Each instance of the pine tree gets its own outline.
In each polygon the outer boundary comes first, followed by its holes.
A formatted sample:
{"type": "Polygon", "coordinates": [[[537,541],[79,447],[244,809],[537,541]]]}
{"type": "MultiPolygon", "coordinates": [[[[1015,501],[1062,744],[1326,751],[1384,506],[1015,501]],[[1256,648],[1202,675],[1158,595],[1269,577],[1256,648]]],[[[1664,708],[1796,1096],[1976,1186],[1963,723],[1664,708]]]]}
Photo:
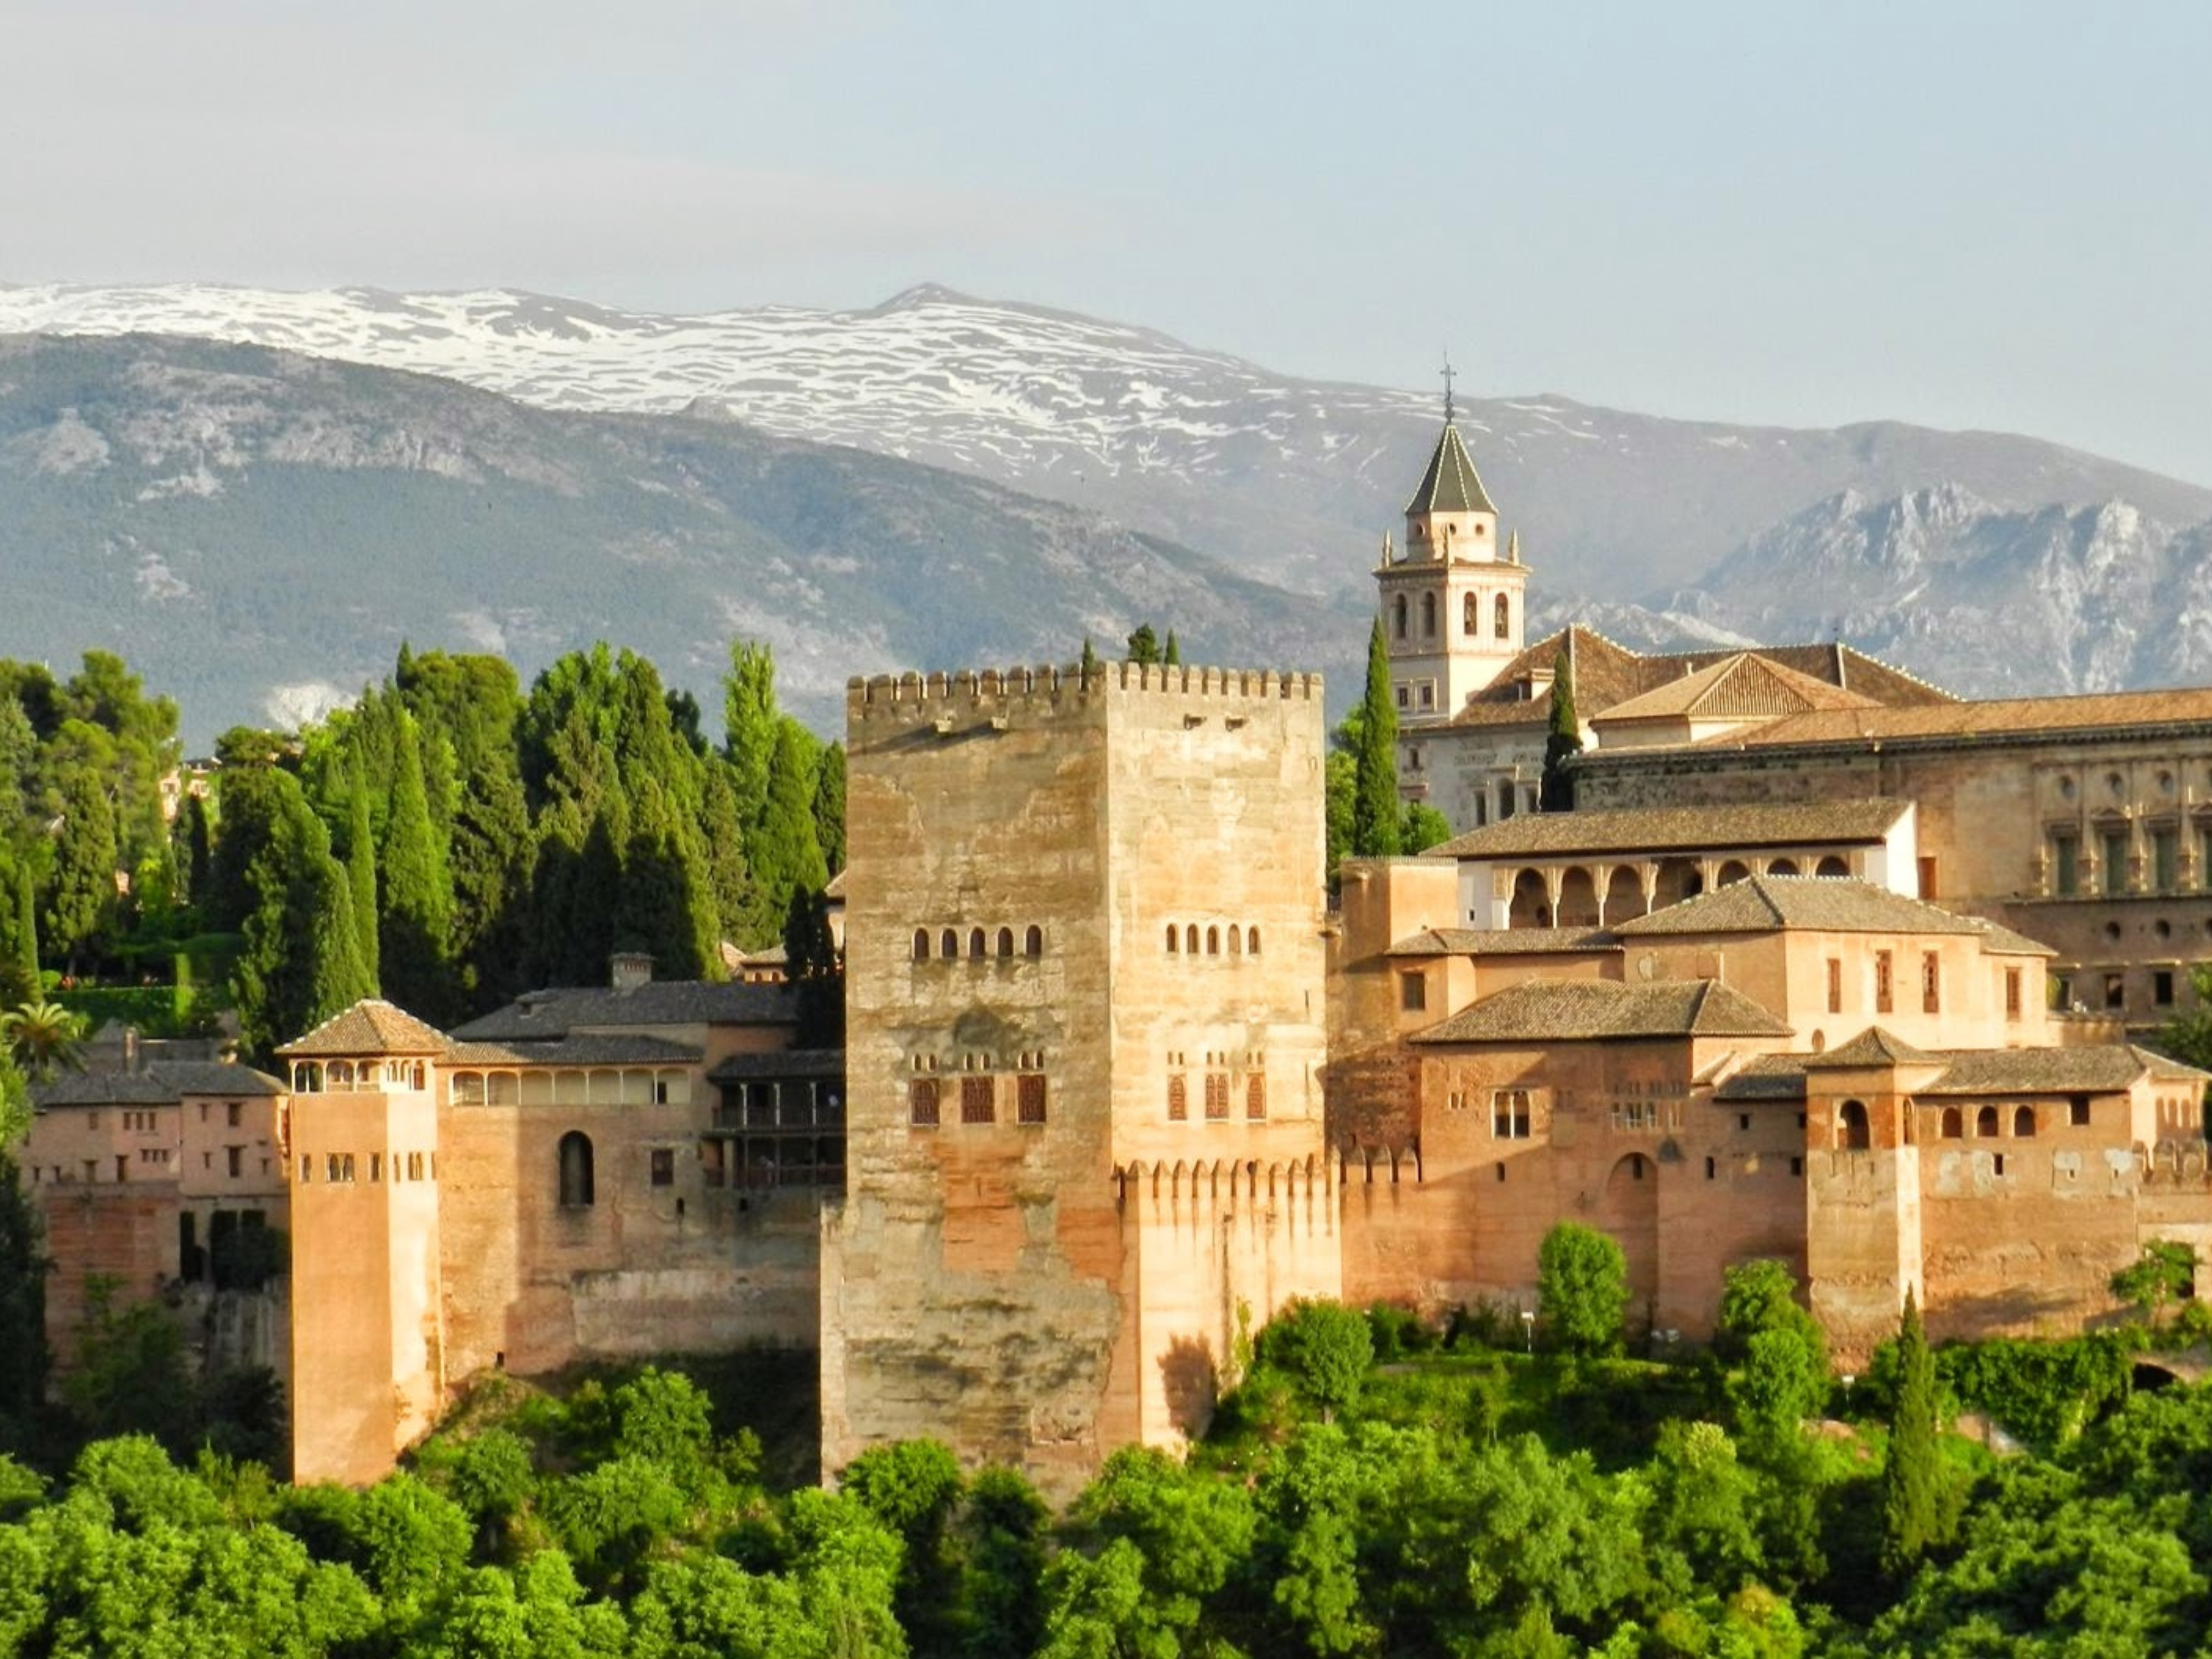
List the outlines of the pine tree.
{"type": "Polygon", "coordinates": [[[1355,769],[1351,849],[1355,857],[1395,856],[1400,849],[1401,813],[1395,766],[1396,718],[1384,632],[1378,616],[1370,631],[1365,689],[1358,713],[1352,751],[1355,769]]]}
{"type": "Polygon", "coordinates": [[[349,769],[349,819],[346,862],[352,915],[362,968],[372,988],[380,982],[379,915],[375,848],[371,836],[368,792],[356,769],[349,769]]]}
{"type": "Polygon", "coordinates": [[[1159,660],[1159,647],[1157,635],[1150,623],[1139,625],[1127,638],[1126,660],[1138,665],[1157,665],[1159,660]]]}
{"type": "Polygon", "coordinates": [[[843,869],[846,859],[845,811],[846,752],[842,743],[833,743],[821,752],[817,763],[813,806],[817,838],[827,871],[832,878],[843,869]]]}
{"type": "Polygon", "coordinates": [[[1567,811],[1574,807],[1574,782],[1567,763],[1583,749],[1576,707],[1571,653],[1564,643],[1555,658],[1547,732],[1539,795],[1540,809],[1544,811],[1567,811]]]}
{"type": "Polygon", "coordinates": [[[390,805],[380,863],[381,887],[378,929],[380,976],[387,997],[433,1024],[447,1017],[451,1002],[450,931],[452,901],[449,880],[431,824],[416,721],[402,709],[397,718],[395,764],[391,775],[390,805]]]}
{"type": "Polygon", "coordinates": [[[1911,1575],[1929,1547],[1939,1541],[1940,1474],[1934,1364],[1914,1293],[1908,1287],[1897,1349],[1897,1381],[1884,1478],[1882,1562],[1885,1571],[1899,1580],[1911,1575]]]}

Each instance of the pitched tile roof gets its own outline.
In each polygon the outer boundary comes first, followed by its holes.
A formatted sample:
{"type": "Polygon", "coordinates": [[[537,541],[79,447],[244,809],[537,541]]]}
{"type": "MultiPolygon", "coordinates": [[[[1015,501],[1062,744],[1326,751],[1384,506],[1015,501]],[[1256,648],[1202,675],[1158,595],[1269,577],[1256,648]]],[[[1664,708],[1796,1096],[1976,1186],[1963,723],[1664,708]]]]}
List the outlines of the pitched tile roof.
{"type": "MultiPolygon", "coordinates": [[[[1623,703],[1746,653],[1735,649],[1644,654],[1620,645],[1592,629],[1577,625],[1557,631],[1531,644],[1502,669],[1492,684],[1452,716],[1451,725],[1543,726],[1549,718],[1548,677],[1562,648],[1572,656],[1577,716],[1587,723],[1623,703]],[[1531,676],[1546,684],[1531,696],[1526,688],[1531,676]]],[[[1955,702],[1948,694],[1840,642],[1825,645],[1760,647],[1748,655],[1893,708],[1925,705],[1950,706],[1955,702]]]]}
{"type": "Polygon", "coordinates": [[[149,1066],[138,1071],[102,1071],[66,1073],[31,1087],[31,1097],[35,1109],[59,1107],[174,1103],[185,1097],[202,1095],[234,1097],[269,1096],[288,1092],[283,1080],[246,1066],[216,1062],[171,1062],[149,1066]]]}
{"type": "Polygon", "coordinates": [[[1631,808],[1524,814],[1468,832],[1431,849],[1424,857],[1504,858],[1589,853],[1636,853],[1878,842],[1912,808],[1909,801],[1869,799],[1807,803],[1748,803],[1723,806],[1631,808]]]}
{"type": "Polygon", "coordinates": [[[1648,936],[1761,933],[1792,928],[1816,931],[1990,936],[1990,928],[1979,921],[1866,882],[1839,878],[1759,876],[1748,878],[1640,917],[1617,923],[1614,930],[1626,939],[1648,936]]]}
{"type": "Polygon", "coordinates": [[[842,1049],[790,1049],[763,1054],[737,1054],[727,1056],[706,1073],[709,1081],[724,1082],[792,1078],[842,1078],[845,1067],[845,1054],[842,1049]]]}
{"type": "Polygon", "coordinates": [[[1609,930],[1597,929],[1523,927],[1498,930],[1447,928],[1425,930],[1392,945],[1386,955],[1395,957],[1430,957],[1443,956],[1502,956],[1574,953],[1617,949],[1619,939],[1609,930]]]}
{"type": "Polygon", "coordinates": [[[1789,1036],[1792,1029],[1760,1006],[1723,984],[1699,980],[1630,985],[1603,981],[1537,981],[1500,990],[1411,1039],[1427,1043],[1578,1041],[1691,1036],[1789,1036]]]}
{"type": "Polygon", "coordinates": [[[529,992],[516,1001],[457,1028],[454,1037],[465,1041],[513,1042],[554,1039],[576,1030],[678,1025],[787,1025],[797,1023],[796,995],[788,985],[734,981],[653,981],[625,991],[605,987],[558,988],[529,992]]]}
{"type": "Polygon", "coordinates": [[[462,1066],[599,1066],[645,1065],[678,1066],[696,1063],[702,1058],[702,1050],[695,1046],[649,1036],[620,1034],[567,1036],[552,1041],[517,1042],[458,1042],[444,1055],[446,1064],[462,1066]]]}
{"type": "Polygon", "coordinates": [[[1828,1051],[1803,1056],[1801,1064],[1806,1070],[1883,1068],[1902,1066],[1942,1064],[1936,1057],[1908,1043],[1879,1025],[1871,1027],[1850,1041],[1828,1051]]]}
{"type": "Polygon", "coordinates": [[[1807,711],[1879,707],[1874,698],[1830,684],[1752,652],[1742,652],[1610,707],[1591,718],[1597,723],[1659,719],[1776,718],[1807,711]]]}
{"type": "Polygon", "coordinates": [[[1455,423],[1447,421],[1424,475],[1407,507],[1406,514],[1473,512],[1495,514],[1496,509],[1486,493],[1455,423]]]}
{"type": "Polygon", "coordinates": [[[2069,696],[1992,700],[1919,706],[1813,712],[1705,740],[1705,746],[1722,748],[1817,744],[2096,733],[2123,727],[2212,723],[2212,686],[2069,696]]]}
{"type": "Polygon", "coordinates": [[[286,1058],[330,1056],[353,1057],[391,1054],[412,1056],[443,1054],[450,1046],[449,1037],[399,1007],[380,999],[364,999],[275,1052],[286,1058]]]}
{"type": "MultiPolygon", "coordinates": [[[[2146,1074],[2162,1080],[2206,1082],[2211,1075],[2132,1045],[2113,1044],[2039,1048],[1944,1051],[1921,1057],[1946,1069],[1940,1078],[1913,1091],[1916,1097],[1960,1097],[2045,1093],[2111,1093],[2125,1090],[2146,1074]]],[[[1779,1054],[1755,1057],[1716,1089],[1715,1099],[1723,1102],[1802,1099],[1807,1069],[1834,1056],[1779,1054]]]]}
{"type": "Polygon", "coordinates": [[[1804,1055],[1790,1054],[1753,1055],[1716,1087],[1714,1097],[1717,1102],[1799,1101],[1805,1097],[1804,1055]]]}

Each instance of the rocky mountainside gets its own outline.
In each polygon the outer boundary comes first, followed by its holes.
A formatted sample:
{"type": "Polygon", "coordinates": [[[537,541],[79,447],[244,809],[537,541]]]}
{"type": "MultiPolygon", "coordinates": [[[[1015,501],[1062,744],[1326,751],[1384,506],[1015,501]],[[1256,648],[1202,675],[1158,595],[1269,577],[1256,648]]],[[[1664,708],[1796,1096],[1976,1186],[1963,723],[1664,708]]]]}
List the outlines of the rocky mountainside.
{"type": "MultiPolygon", "coordinates": [[[[164,332],[234,340],[451,377],[545,409],[727,416],[779,436],[842,444],[950,468],[1092,511],[1215,555],[1261,580],[1364,604],[1375,544],[1395,524],[1435,435],[1436,395],[1301,380],[1140,329],[921,287],[863,312],[763,307],[699,316],[647,315],[512,291],[404,295],[358,289],[307,294],[204,287],[69,289],[0,287],[0,332],[164,332]]],[[[1487,481],[1549,599],[1613,601],[1698,582],[1715,562],[1779,522],[1846,489],[1877,500],[1948,483],[2008,513],[2127,501],[2166,524],[2212,518],[2212,491],[2029,438],[1875,423],[1812,431],[1676,421],[1598,408],[1548,396],[1464,401],[1462,417],[1487,481]]]]}
{"type": "Polygon", "coordinates": [[[399,644],[503,651],[526,675],[562,651],[601,637],[641,650],[713,709],[731,637],[761,637],[775,646],[787,699],[823,730],[842,725],[842,685],[852,672],[1073,660],[1087,632],[1109,649],[1140,619],[1176,626],[1192,661],[1324,668],[1346,694],[1364,636],[1361,608],[1315,604],[1164,539],[949,471],[766,434],[726,418],[552,410],[426,376],[203,339],[0,337],[0,653],[70,662],[88,646],[121,650],[156,689],[179,696],[194,745],[234,721],[295,719],[388,672],[399,644]]]}
{"type": "Polygon", "coordinates": [[[2072,509],[2006,510],[1954,483],[1876,500],[1843,491],[1753,539],[1696,585],[1643,611],[1609,619],[1626,634],[1705,633],[1717,639],[1844,640],[1948,688],[1979,696],[2035,695],[2212,681],[2212,521],[2178,529],[2121,501],[2072,509]]]}

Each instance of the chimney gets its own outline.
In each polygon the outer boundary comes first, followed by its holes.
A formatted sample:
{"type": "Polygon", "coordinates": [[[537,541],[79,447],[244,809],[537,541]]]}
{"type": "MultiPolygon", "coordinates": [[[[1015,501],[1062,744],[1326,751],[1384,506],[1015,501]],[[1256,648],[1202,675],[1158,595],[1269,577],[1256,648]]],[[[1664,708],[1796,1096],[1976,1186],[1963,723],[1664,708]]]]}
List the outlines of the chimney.
{"type": "Polygon", "coordinates": [[[651,983],[653,980],[654,958],[651,953],[641,951],[617,951],[610,956],[611,988],[617,992],[631,991],[651,983]]]}
{"type": "Polygon", "coordinates": [[[140,1033],[135,1025],[125,1024],[122,1032],[122,1051],[123,1070],[126,1074],[135,1074],[139,1072],[141,1058],[140,1033]]]}

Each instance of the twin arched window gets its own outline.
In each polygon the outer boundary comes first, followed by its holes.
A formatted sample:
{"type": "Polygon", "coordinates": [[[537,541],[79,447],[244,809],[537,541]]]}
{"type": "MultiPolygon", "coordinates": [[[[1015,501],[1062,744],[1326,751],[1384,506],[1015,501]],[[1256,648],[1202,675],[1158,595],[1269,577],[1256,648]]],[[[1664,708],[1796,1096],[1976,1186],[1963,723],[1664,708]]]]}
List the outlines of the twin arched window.
{"type": "MultiPolygon", "coordinates": [[[[1001,926],[994,937],[982,927],[973,927],[967,934],[967,959],[981,963],[994,954],[999,960],[1011,960],[1015,955],[1016,935],[1012,927],[1001,926]]],[[[958,930],[946,927],[937,937],[937,956],[946,961],[957,960],[962,955],[958,930]]],[[[932,935],[929,929],[921,927],[913,933],[912,959],[918,963],[932,960],[932,935]]],[[[1044,949],[1042,927],[1030,924],[1023,937],[1024,954],[1030,957],[1041,957],[1044,949]]]]}

